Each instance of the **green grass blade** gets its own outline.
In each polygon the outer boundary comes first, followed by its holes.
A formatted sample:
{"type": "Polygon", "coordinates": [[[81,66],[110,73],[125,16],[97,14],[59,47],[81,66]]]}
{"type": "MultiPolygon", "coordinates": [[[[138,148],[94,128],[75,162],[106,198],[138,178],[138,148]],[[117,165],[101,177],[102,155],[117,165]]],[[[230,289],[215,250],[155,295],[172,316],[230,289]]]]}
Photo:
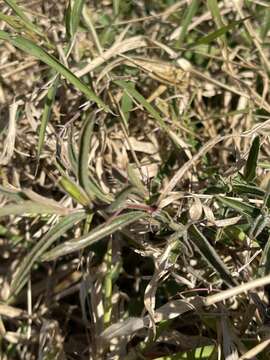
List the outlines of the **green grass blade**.
{"type": "MultiPolygon", "coordinates": [[[[130,115],[131,109],[132,111],[133,103],[132,98],[125,92],[122,97],[121,100],[121,109],[123,114],[123,118],[126,128],[128,128],[128,123],[130,115]]],[[[132,83],[130,83],[133,88],[134,84],[132,83]]]]}
{"type": "Polygon", "coordinates": [[[75,35],[77,31],[79,25],[82,12],[85,1],[86,0],[69,0],[69,2],[66,14],[66,30],[69,38],[72,39],[75,35]]]}
{"type": "Polygon", "coordinates": [[[21,31],[23,30],[23,26],[19,20],[19,19],[14,16],[10,15],[7,15],[1,12],[0,13],[0,20],[1,20],[5,22],[11,27],[15,30],[17,31],[21,31]]]}
{"type": "Polygon", "coordinates": [[[270,29],[270,7],[269,7],[265,9],[264,19],[264,23],[261,27],[260,32],[261,39],[264,41],[270,29]]]}
{"type": "Polygon", "coordinates": [[[219,203],[226,207],[228,207],[242,214],[255,219],[260,213],[260,210],[257,208],[249,204],[233,199],[226,197],[217,196],[216,198],[219,203]]]}
{"type": "Polygon", "coordinates": [[[234,29],[237,25],[241,24],[246,20],[250,18],[251,17],[247,17],[241,20],[233,21],[229,24],[220,28],[217,30],[201,38],[197,41],[189,45],[188,48],[191,48],[200,45],[207,45],[209,44],[216,39],[221,37],[227,33],[229,31],[234,29]]]}
{"type": "Polygon", "coordinates": [[[160,126],[162,128],[167,130],[167,127],[160,115],[154,108],[150,103],[148,103],[146,99],[129,83],[122,80],[117,80],[113,82],[120,87],[125,90],[130,97],[135,99],[150,113],[160,126]]]}
{"type": "Polygon", "coordinates": [[[268,240],[264,248],[261,259],[260,260],[259,272],[261,276],[265,276],[270,274],[270,238],[268,238],[268,240]]]}
{"type": "Polygon", "coordinates": [[[89,205],[89,199],[87,195],[82,188],[78,185],[66,175],[66,173],[65,169],[58,159],[57,161],[56,159],[56,166],[61,174],[62,176],[58,183],[63,189],[72,198],[78,203],[84,206],[84,207],[88,207],[89,205]]]}
{"type": "Polygon", "coordinates": [[[230,273],[230,272],[218,255],[215,250],[205,237],[199,230],[195,225],[189,227],[188,232],[191,240],[197,249],[201,254],[207,261],[211,266],[220,276],[225,283],[229,286],[235,286],[236,284],[230,273]]]}
{"type": "Polygon", "coordinates": [[[68,135],[68,157],[71,168],[75,176],[76,175],[78,174],[78,156],[77,151],[75,147],[74,140],[74,133],[73,128],[71,128],[68,135]]]}
{"type": "Polygon", "coordinates": [[[60,78],[57,76],[50,88],[47,94],[46,100],[45,101],[45,105],[43,110],[41,122],[39,131],[38,142],[37,152],[38,162],[42,151],[43,149],[46,131],[47,125],[49,121],[51,115],[52,109],[52,107],[54,103],[57,90],[59,83],[60,78]]]}
{"type": "Polygon", "coordinates": [[[53,56],[48,53],[43,49],[37,45],[33,42],[23,37],[19,36],[11,36],[6,32],[0,30],[0,39],[5,40],[9,42],[14,46],[32,56],[33,56],[49,66],[64,77],[79,90],[90,100],[96,103],[100,107],[104,108],[104,110],[109,111],[109,108],[105,104],[89,87],[62,64],[53,56]]]}
{"type": "Polygon", "coordinates": [[[182,47],[181,46],[187,34],[188,27],[190,24],[198,9],[199,5],[199,1],[197,0],[191,0],[193,1],[189,4],[188,4],[185,12],[183,16],[183,21],[181,24],[181,30],[177,44],[178,47],[182,47]]]}
{"type": "Polygon", "coordinates": [[[27,282],[28,276],[35,262],[38,261],[41,256],[57,239],[63,235],[77,223],[81,221],[86,218],[87,214],[83,212],[77,212],[65,217],[56,225],[43,236],[42,239],[38,241],[29,253],[23,260],[20,264],[15,276],[11,284],[10,295],[12,297],[18,294],[25,284],[27,282]]]}
{"type": "Polygon", "coordinates": [[[69,214],[71,210],[68,209],[63,207],[49,204],[48,205],[44,204],[40,204],[36,202],[32,201],[28,200],[30,201],[25,201],[19,204],[11,204],[4,206],[0,209],[0,217],[2,217],[10,215],[16,215],[37,214],[52,214],[65,215],[69,214]]]}
{"type": "MultiPolygon", "coordinates": [[[[41,124],[39,132],[38,147],[37,155],[39,160],[44,144],[45,134],[47,125],[51,115],[53,104],[54,104],[58,86],[61,78],[57,76],[49,90],[46,98],[45,105],[42,116],[41,124]]],[[[75,36],[79,23],[84,3],[84,0],[77,0],[71,9],[71,1],[70,1],[67,12],[66,27],[67,34],[70,38],[70,45],[66,48],[65,53],[67,54],[71,45],[73,37],[75,36]]]]}
{"type": "Polygon", "coordinates": [[[241,194],[246,194],[250,195],[254,197],[258,197],[263,198],[266,194],[266,192],[260,188],[256,186],[249,185],[242,183],[233,182],[232,187],[233,191],[238,194],[243,195],[241,194]]]}
{"type": "Polygon", "coordinates": [[[82,187],[85,191],[91,200],[96,198],[108,204],[112,201],[111,197],[103,193],[103,192],[95,182],[90,179],[88,168],[89,156],[89,152],[91,141],[94,124],[94,117],[89,117],[85,122],[81,134],[80,139],[80,143],[78,165],[78,176],[79,182],[82,187]]]}
{"type": "Polygon", "coordinates": [[[121,80],[117,80],[113,82],[126,91],[127,95],[132,99],[133,98],[135,99],[149,112],[160,127],[161,128],[166,131],[171,140],[176,147],[179,148],[179,144],[177,140],[176,141],[176,136],[168,127],[157,110],[138,92],[130,82],[128,82],[121,80]]]}
{"type": "Polygon", "coordinates": [[[211,12],[213,18],[215,22],[217,27],[220,28],[224,26],[224,22],[223,22],[221,14],[219,9],[217,0],[207,0],[207,3],[208,7],[211,12]]]}
{"type": "Polygon", "coordinates": [[[4,0],[4,1],[16,14],[20,19],[22,23],[28,30],[33,32],[44,38],[45,37],[43,30],[38,27],[37,25],[33,24],[30,20],[25,14],[21,6],[18,6],[18,5],[15,0],[4,0]]]}
{"type": "Polygon", "coordinates": [[[128,164],[128,167],[127,172],[130,183],[139,191],[141,195],[145,196],[147,195],[147,191],[143,183],[139,177],[134,170],[134,167],[130,164],[128,164]]]}
{"type": "Polygon", "coordinates": [[[116,217],[108,224],[102,224],[97,227],[88,234],[77,239],[73,239],[62,244],[58,246],[46,253],[42,256],[42,261],[49,261],[57,258],[64,255],[69,254],[74,252],[85,248],[93,244],[103,238],[110,235],[128,225],[149,215],[145,213],[140,211],[133,211],[116,217]]]}
{"type": "Polygon", "coordinates": [[[258,136],[256,136],[253,141],[250,149],[247,161],[245,166],[244,173],[244,179],[248,182],[250,182],[254,180],[256,176],[256,171],[258,159],[260,148],[260,137],[258,136]]]}
{"type": "Polygon", "coordinates": [[[114,201],[106,208],[106,212],[111,213],[112,213],[124,207],[125,203],[128,198],[130,194],[132,194],[134,190],[133,186],[127,186],[127,187],[123,189],[120,193],[118,193],[114,201]]]}
{"type": "Polygon", "coordinates": [[[89,200],[88,198],[82,189],[70,179],[66,176],[62,176],[60,180],[59,179],[59,184],[69,196],[70,196],[78,203],[84,206],[88,206],[89,204],[89,200]]]}

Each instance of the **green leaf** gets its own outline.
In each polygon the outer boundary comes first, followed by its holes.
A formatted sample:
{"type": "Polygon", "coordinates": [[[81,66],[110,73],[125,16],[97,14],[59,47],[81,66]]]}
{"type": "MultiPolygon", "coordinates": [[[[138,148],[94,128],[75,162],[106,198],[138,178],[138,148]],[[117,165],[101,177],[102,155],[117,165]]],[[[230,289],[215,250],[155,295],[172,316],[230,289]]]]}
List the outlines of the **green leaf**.
{"type": "Polygon", "coordinates": [[[264,20],[262,26],[260,28],[260,35],[263,41],[265,41],[265,39],[270,29],[270,7],[266,7],[266,9],[264,11],[264,20]]]}
{"type": "Polygon", "coordinates": [[[146,99],[128,82],[126,82],[122,80],[118,80],[114,81],[114,83],[126,91],[126,92],[130,97],[135,99],[150,113],[160,126],[162,128],[166,130],[167,130],[167,127],[165,123],[158,112],[154,108],[150,103],[148,103],[146,99]]]}
{"type": "Polygon", "coordinates": [[[216,198],[219,203],[226,207],[233,209],[242,214],[255,219],[260,214],[260,210],[257,208],[249,204],[233,199],[226,197],[217,196],[216,198]]]}
{"type": "Polygon", "coordinates": [[[10,15],[2,14],[4,13],[0,12],[0,20],[4,21],[5,22],[16,31],[21,31],[23,30],[23,26],[21,22],[17,17],[10,15]]]}
{"type": "Polygon", "coordinates": [[[112,213],[124,207],[125,202],[130,194],[134,191],[134,190],[133,186],[127,186],[127,187],[123,189],[120,193],[118,193],[114,201],[106,208],[106,212],[111,213],[112,213]]]}
{"type": "Polygon", "coordinates": [[[217,348],[213,345],[207,345],[202,347],[198,347],[193,350],[186,352],[179,352],[173,355],[155,358],[155,360],[211,360],[213,355],[217,348]]]}
{"type": "Polygon", "coordinates": [[[224,26],[224,25],[221,14],[219,9],[217,0],[207,0],[207,4],[209,9],[211,12],[213,18],[215,22],[217,27],[220,28],[224,26]]]}
{"type": "Polygon", "coordinates": [[[181,24],[181,30],[178,41],[177,42],[177,46],[179,47],[181,46],[188,31],[188,27],[192,21],[192,20],[196,13],[198,9],[199,5],[199,1],[197,0],[192,0],[191,3],[188,4],[185,12],[183,16],[183,21],[181,24]]]}
{"type": "Polygon", "coordinates": [[[241,20],[233,21],[229,24],[225,26],[224,26],[200,39],[194,43],[193,43],[187,46],[190,48],[201,45],[207,45],[213,41],[214,40],[221,37],[229,31],[233,29],[238,25],[243,23],[246,20],[250,18],[251,17],[247,17],[241,20]]]}
{"type": "Polygon", "coordinates": [[[199,230],[195,225],[191,225],[188,230],[188,233],[192,242],[200,253],[211,266],[220,276],[225,283],[229,286],[233,286],[238,285],[232,277],[230,272],[218,255],[215,250],[205,237],[199,230]]]}
{"type": "Polygon", "coordinates": [[[18,204],[11,204],[4,206],[0,208],[0,217],[11,215],[16,215],[37,214],[49,214],[68,215],[72,210],[57,205],[47,204],[40,204],[36,202],[28,200],[18,204]]]}
{"type": "Polygon", "coordinates": [[[103,192],[95,182],[90,177],[89,170],[88,172],[89,152],[95,119],[94,121],[94,116],[93,116],[85,120],[85,123],[82,129],[80,139],[80,143],[78,163],[78,176],[79,182],[82,187],[85,191],[91,200],[96,198],[108,204],[112,200],[111,196],[104,194],[103,192]]]}
{"type": "Polygon", "coordinates": [[[250,149],[247,161],[245,166],[244,173],[244,179],[248,182],[250,182],[254,180],[256,176],[256,171],[258,159],[258,157],[260,149],[260,137],[258,136],[256,136],[253,141],[250,149]]]}
{"type": "Polygon", "coordinates": [[[59,181],[59,186],[63,188],[63,190],[67,193],[78,203],[84,206],[84,207],[88,207],[89,205],[89,199],[87,195],[83,189],[66,174],[66,170],[64,166],[58,158],[57,157],[55,164],[57,168],[62,176],[59,181]]]}
{"type": "Polygon", "coordinates": [[[11,284],[10,295],[12,297],[19,293],[27,281],[31,269],[36,261],[38,261],[41,256],[57,239],[63,235],[70,229],[78,222],[86,218],[87,214],[83,212],[77,212],[65,217],[56,225],[43,236],[35,245],[29,253],[29,254],[24,257],[17,270],[14,278],[11,284]]]}
{"type": "Polygon", "coordinates": [[[248,185],[244,183],[241,183],[233,182],[232,187],[233,191],[238,194],[242,195],[243,194],[247,194],[252,196],[257,197],[263,198],[265,196],[266,192],[260,188],[256,186],[248,185]]]}
{"type": "Polygon", "coordinates": [[[134,170],[134,167],[130,164],[128,164],[128,168],[127,171],[129,180],[132,185],[139,191],[141,195],[146,196],[147,194],[146,188],[145,187],[141,180],[134,170]]]}
{"type": "Polygon", "coordinates": [[[259,272],[262,277],[270,274],[270,236],[264,248],[260,261],[259,272]]]}
{"type": "Polygon", "coordinates": [[[74,131],[72,126],[71,128],[68,135],[68,157],[69,162],[72,170],[75,176],[76,175],[78,174],[78,156],[73,139],[74,139],[74,131]]]}
{"type": "Polygon", "coordinates": [[[71,39],[74,37],[77,31],[79,25],[82,12],[85,1],[86,0],[69,0],[68,8],[67,8],[65,20],[66,20],[66,29],[68,37],[71,39]]]}
{"type": "MultiPolygon", "coordinates": [[[[44,108],[42,116],[41,124],[39,132],[38,148],[37,155],[39,160],[44,144],[46,128],[50,118],[52,110],[60,80],[59,74],[54,80],[47,94],[44,108]]],[[[67,12],[67,16],[68,20],[66,18],[67,26],[67,33],[70,37],[70,41],[69,45],[65,50],[65,54],[67,55],[72,45],[72,40],[76,33],[80,19],[84,2],[84,0],[77,0],[71,9],[71,2],[70,0],[67,12]]]]}
{"type": "MultiPolygon", "coordinates": [[[[179,142],[178,142],[176,134],[168,128],[168,127],[157,110],[138,92],[130,82],[126,82],[122,80],[118,80],[114,81],[114,83],[119,86],[126,91],[126,94],[132,98],[133,98],[138,102],[149,112],[160,127],[161,128],[166,131],[171,140],[176,147],[179,148],[179,142]]],[[[126,123],[126,120],[123,121],[126,123]]]]}
{"type": "Polygon", "coordinates": [[[90,100],[96,103],[100,107],[104,108],[104,110],[109,111],[109,108],[105,104],[89,87],[62,64],[53,56],[48,53],[43,49],[30,40],[25,38],[21,36],[11,36],[6,32],[0,30],[0,39],[10,42],[14,46],[32,56],[33,56],[49,66],[64,77],[79,90],[90,100]]]}
{"type": "MultiPolygon", "coordinates": [[[[125,92],[122,97],[121,100],[121,108],[123,115],[124,120],[125,122],[125,126],[128,127],[128,122],[130,115],[130,111],[131,111],[133,106],[133,102],[130,96],[125,92]]],[[[133,87],[134,87],[134,84],[132,83],[129,84],[133,87]]]]}
{"type": "Polygon", "coordinates": [[[13,10],[20,19],[22,24],[31,32],[31,31],[35,33],[44,38],[45,37],[47,37],[44,35],[44,31],[37,26],[38,25],[33,24],[30,20],[25,14],[21,6],[18,6],[18,5],[15,0],[4,0],[7,5],[13,10]]]}
{"type": "Polygon", "coordinates": [[[59,184],[64,190],[67,193],[78,203],[86,207],[87,206],[89,205],[89,199],[81,188],[69,178],[66,176],[62,176],[60,180],[59,179],[59,184]]]}
{"type": "Polygon", "coordinates": [[[66,242],[56,247],[48,252],[42,257],[42,261],[49,261],[57,258],[64,255],[69,254],[74,252],[85,248],[93,244],[103,238],[112,234],[116,231],[121,229],[126,226],[138,220],[148,216],[146,213],[138,211],[133,211],[116,217],[110,222],[106,226],[106,222],[100,225],[94,229],[88,234],[76,239],[76,238],[66,242]]]}
{"type": "Polygon", "coordinates": [[[52,107],[54,103],[57,90],[60,81],[60,77],[58,75],[53,82],[48,92],[46,97],[45,104],[42,115],[41,123],[39,131],[38,142],[37,152],[38,162],[42,151],[43,149],[46,131],[46,128],[51,115],[52,109],[52,107]]]}

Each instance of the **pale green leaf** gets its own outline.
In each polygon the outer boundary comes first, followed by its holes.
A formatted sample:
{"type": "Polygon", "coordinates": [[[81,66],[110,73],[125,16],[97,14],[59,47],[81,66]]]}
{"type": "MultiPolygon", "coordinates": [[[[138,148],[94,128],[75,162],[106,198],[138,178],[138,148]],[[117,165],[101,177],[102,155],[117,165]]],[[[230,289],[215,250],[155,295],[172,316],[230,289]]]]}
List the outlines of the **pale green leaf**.
{"type": "Polygon", "coordinates": [[[79,238],[67,241],[51,250],[45,254],[42,258],[43,261],[49,261],[57,258],[64,255],[72,253],[76,251],[81,250],[93,244],[101,239],[114,233],[115,231],[120,230],[124,227],[138,220],[148,216],[146,213],[138,211],[133,211],[114,218],[111,222],[105,223],[100,225],[94,229],[89,233],[79,238]]]}

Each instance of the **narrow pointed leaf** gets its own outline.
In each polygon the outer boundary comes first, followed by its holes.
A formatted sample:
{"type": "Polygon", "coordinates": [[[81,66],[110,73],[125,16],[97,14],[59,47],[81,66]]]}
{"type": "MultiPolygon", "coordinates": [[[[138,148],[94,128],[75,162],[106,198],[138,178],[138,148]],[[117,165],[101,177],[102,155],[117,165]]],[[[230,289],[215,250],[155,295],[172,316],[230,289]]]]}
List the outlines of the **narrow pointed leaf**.
{"type": "Polygon", "coordinates": [[[218,4],[217,0],[207,0],[207,3],[208,7],[211,12],[213,18],[218,28],[220,28],[224,25],[218,4]]]}
{"type": "Polygon", "coordinates": [[[190,225],[188,232],[191,240],[197,249],[209,264],[220,276],[225,283],[229,286],[233,286],[237,285],[235,281],[232,277],[229,270],[220,258],[213,247],[195,225],[190,225]]]}
{"type": "Polygon", "coordinates": [[[251,195],[251,196],[263,198],[266,194],[266,192],[262,189],[256,186],[248,185],[244,183],[238,183],[236,182],[232,184],[232,187],[233,191],[240,195],[245,194],[251,195]]]}
{"type": "Polygon", "coordinates": [[[74,132],[72,127],[68,135],[68,157],[71,168],[75,176],[76,175],[78,174],[78,156],[73,139],[74,139],[74,132]]]}
{"type": "Polygon", "coordinates": [[[55,101],[55,98],[58,86],[60,81],[60,77],[58,75],[48,91],[47,96],[45,102],[45,104],[42,115],[41,122],[39,130],[38,142],[37,153],[38,160],[39,160],[41,153],[43,149],[46,131],[47,125],[51,116],[52,108],[55,101]]]}
{"type": "Polygon", "coordinates": [[[247,216],[252,218],[256,218],[260,213],[260,210],[257,208],[249,204],[233,199],[226,197],[217,196],[217,201],[224,206],[228,207],[235,210],[240,213],[247,216]]]}
{"type": "Polygon", "coordinates": [[[256,176],[256,171],[259,153],[260,147],[260,140],[259,136],[256,136],[253,141],[250,149],[247,161],[245,166],[244,173],[244,179],[248,182],[250,182],[254,180],[256,176]]]}
{"type": "Polygon", "coordinates": [[[269,237],[267,242],[264,248],[260,262],[259,271],[259,272],[262,277],[270,274],[270,237],[269,237]]]}
{"type": "Polygon", "coordinates": [[[129,180],[132,185],[139,190],[140,193],[145,196],[147,193],[146,189],[144,185],[139,177],[134,170],[133,166],[129,164],[128,167],[127,171],[129,180]]]}
{"type": "Polygon", "coordinates": [[[79,24],[82,11],[85,1],[86,0],[73,0],[75,1],[70,0],[69,3],[66,16],[66,30],[69,37],[69,38],[73,38],[77,31],[79,24]]]}
{"type": "Polygon", "coordinates": [[[199,1],[197,0],[192,0],[190,4],[188,2],[186,10],[183,16],[183,20],[181,24],[181,30],[177,44],[179,46],[181,46],[185,38],[188,31],[188,28],[190,24],[198,9],[199,3],[199,1]]]}
{"type": "Polygon", "coordinates": [[[88,206],[89,204],[89,200],[85,193],[84,192],[79,186],[66,176],[62,176],[60,180],[59,179],[59,184],[75,201],[84,206],[88,206]]]}
{"type": "Polygon", "coordinates": [[[65,215],[69,214],[72,210],[59,206],[55,206],[42,204],[32,201],[25,201],[19,204],[11,204],[4,206],[0,209],[0,217],[11,215],[16,215],[37,214],[52,214],[65,215]]]}
{"type": "Polygon", "coordinates": [[[93,91],[89,86],[82,81],[76,76],[53,56],[48,53],[42,48],[31,41],[21,36],[11,36],[6,32],[0,30],[0,39],[10,42],[14,46],[30,55],[35,57],[55,70],[63,76],[72,84],[79,90],[90,100],[96,103],[105,110],[109,111],[108,107],[105,104],[93,91]]]}
{"type": "MultiPolygon", "coordinates": [[[[59,74],[54,80],[47,94],[44,108],[42,116],[41,124],[39,132],[38,149],[38,161],[41,154],[44,144],[45,134],[47,125],[50,119],[52,110],[60,80],[59,74]]],[[[67,32],[70,36],[70,41],[69,45],[65,50],[65,55],[67,55],[72,45],[72,40],[76,33],[80,18],[84,2],[84,0],[76,0],[71,11],[71,7],[71,1],[70,1],[67,12],[68,23],[72,32],[72,36],[69,32],[69,28],[67,24],[67,32]]]]}
{"type": "Polygon", "coordinates": [[[80,142],[79,156],[78,163],[78,174],[79,182],[82,187],[85,191],[91,200],[96,198],[106,203],[110,203],[111,197],[103,193],[103,192],[95,182],[90,177],[89,170],[88,172],[89,153],[94,123],[94,119],[95,118],[91,117],[86,120],[83,128],[81,133],[80,142]]]}
{"type": "Polygon", "coordinates": [[[160,126],[162,128],[167,130],[167,126],[158,112],[137,90],[129,83],[122,80],[117,80],[113,82],[126,91],[129,96],[134,98],[135,99],[150,113],[160,126]]]}
{"type": "Polygon", "coordinates": [[[133,211],[135,212],[130,212],[123,215],[120,215],[112,220],[109,224],[101,224],[86,235],[85,235],[80,238],[71,240],[64,243],[56,247],[45,254],[42,258],[43,261],[49,261],[57,258],[64,255],[69,254],[74,252],[85,248],[93,244],[103,238],[114,233],[115,231],[120,230],[124,227],[144,217],[149,216],[145,213],[140,211],[133,211]]]}
{"type": "Polygon", "coordinates": [[[36,25],[31,22],[29,18],[25,14],[22,7],[18,5],[16,1],[14,0],[4,0],[7,5],[13,10],[20,19],[23,25],[29,30],[35,33],[44,38],[45,37],[44,34],[43,30],[41,29],[36,25]]]}
{"type": "Polygon", "coordinates": [[[247,17],[241,20],[233,21],[229,24],[225,26],[224,26],[200,39],[194,43],[191,44],[187,47],[190,48],[200,45],[207,45],[216,39],[221,37],[229,31],[233,29],[238,25],[242,23],[246,20],[250,18],[251,17],[247,17]]]}
{"type": "Polygon", "coordinates": [[[15,276],[11,284],[10,295],[12,297],[19,293],[24,286],[27,281],[30,272],[35,262],[38,261],[41,256],[57,239],[63,235],[78,222],[86,218],[87,214],[83,212],[77,212],[65,217],[56,225],[43,236],[41,240],[38,241],[29,253],[23,260],[20,264],[15,276]]]}
{"type": "Polygon", "coordinates": [[[130,194],[132,193],[134,189],[132,186],[128,186],[128,187],[124,189],[118,194],[117,195],[115,199],[106,209],[106,210],[108,213],[112,213],[115,211],[120,209],[120,208],[124,207],[125,202],[130,194]]]}

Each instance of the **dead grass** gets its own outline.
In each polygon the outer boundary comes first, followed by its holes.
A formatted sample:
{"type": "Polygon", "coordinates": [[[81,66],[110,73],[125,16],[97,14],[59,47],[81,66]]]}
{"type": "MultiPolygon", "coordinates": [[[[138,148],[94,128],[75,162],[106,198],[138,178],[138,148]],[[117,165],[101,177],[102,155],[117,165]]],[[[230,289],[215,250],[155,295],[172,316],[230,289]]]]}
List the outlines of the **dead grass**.
{"type": "Polygon", "coordinates": [[[269,205],[269,116],[270,112],[269,71],[270,7],[267,1],[164,0],[152,1],[24,1],[0,0],[0,180],[0,260],[0,359],[212,359],[269,359],[269,205]]]}

